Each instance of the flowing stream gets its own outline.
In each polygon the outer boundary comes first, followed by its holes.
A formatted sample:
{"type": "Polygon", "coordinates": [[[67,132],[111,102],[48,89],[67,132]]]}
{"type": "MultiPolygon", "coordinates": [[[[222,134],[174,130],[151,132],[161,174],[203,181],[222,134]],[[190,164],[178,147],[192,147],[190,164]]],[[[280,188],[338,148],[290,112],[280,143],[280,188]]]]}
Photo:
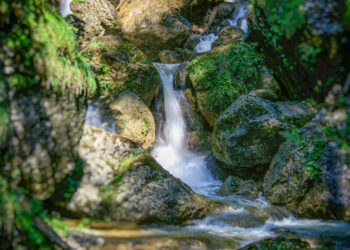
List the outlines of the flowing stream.
{"type": "MultiPolygon", "coordinates": [[[[162,115],[155,116],[158,123],[157,142],[151,153],[158,162],[173,175],[187,184],[196,192],[212,200],[223,202],[226,206],[211,213],[205,218],[187,226],[150,226],[139,228],[135,236],[136,240],[142,236],[162,238],[187,239],[195,239],[208,242],[211,248],[220,249],[232,249],[239,248],[258,240],[279,235],[286,236],[294,236],[310,240],[317,246],[330,242],[336,242],[340,249],[350,248],[350,224],[340,221],[326,221],[320,220],[298,219],[284,209],[270,204],[262,195],[257,198],[244,197],[235,195],[229,196],[220,196],[218,192],[222,182],[214,178],[208,168],[205,159],[207,155],[203,152],[194,152],[186,149],[186,118],[182,110],[181,100],[184,96],[184,91],[182,87],[175,88],[175,78],[188,63],[184,62],[180,64],[154,64],[158,71],[163,85],[163,98],[157,97],[160,104],[157,113],[162,115]]],[[[98,104],[90,103],[85,123],[113,132],[114,127],[100,115],[98,104]]],[[[233,26],[239,27],[247,34],[248,28],[246,20],[247,6],[245,5],[236,9],[232,19],[226,20],[233,26]]],[[[195,48],[195,52],[199,53],[211,50],[211,45],[217,38],[215,34],[201,35],[201,41],[195,48]]],[[[66,8],[67,1],[62,0],[61,4],[63,9],[61,13],[70,13],[66,8]]]]}
{"type": "Polygon", "coordinates": [[[340,247],[350,247],[348,240],[350,236],[350,224],[339,221],[329,221],[302,219],[297,219],[285,209],[271,205],[263,196],[256,198],[237,196],[221,196],[217,193],[222,183],[213,177],[207,167],[205,160],[205,154],[200,152],[191,152],[186,150],[186,128],[180,102],[182,89],[176,90],[173,85],[176,74],[187,64],[155,64],[163,84],[164,104],[164,114],[165,120],[161,131],[158,131],[158,142],[154,147],[152,153],[156,160],[166,169],[176,177],[188,184],[194,191],[210,199],[226,203],[226,207],[210,214],[205,219],[195,222],[195,224],[183,227],[173,226],[165,226],[154,228],[145,228],[145,232],[153,232],[163,236],[204,239],[209,239],[215,248],[238,248],[258,240],[279,235],[289,236],[293,235],[307,239],[317,239],[315,245],[330,241],[337,241],[340,247]]]}

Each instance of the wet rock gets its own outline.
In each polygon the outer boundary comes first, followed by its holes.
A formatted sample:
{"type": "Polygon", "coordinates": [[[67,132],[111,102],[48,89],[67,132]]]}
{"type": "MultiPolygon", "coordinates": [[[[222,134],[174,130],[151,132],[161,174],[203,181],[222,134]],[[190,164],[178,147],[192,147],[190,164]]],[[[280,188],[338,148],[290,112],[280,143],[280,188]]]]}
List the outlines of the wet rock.
{"type": "Polygon", "coordinates": [[[138,96],[131,92],[123,92],[118,95],[110,96],[102,101],[104,106],[108,107],[109,117],[113,118],[116,124],[116,133],[142,145],[143,148],[146,149],[150,148],[155,141],[155,122],[152,113],[145,103],[141,100],[138,96]]]}
{"type": "Polygon", "coordinates": [[[308,249],[311,247],[309,243],[308,242],[301,239],[295,238],[276,237],[278,238],[274,238],[266,239],[253,243],[250,244],[240,249],[243,249],[241,250],[260,249],[277,249],[281,248],[286,249],[308,249]]]}
{"type": "Polygon", "coordinates": [[[193,51],[195,47],[200,41],[200,36],[195,34],[191,34],[193,35],[190,35],[188,39],[186,41],[183,47],[185,48],[183,49],[189,49],[187,50],[193,51]]]}
{"type": "Polygon", "coordinates": [[[20,182],[30,191],[30,195],[37,199],[44,200],[50,197],[55,190],[55,185],[61,181],[75,166],[75,162],[79,141],[82,135],[82,129],[86,112],[86,96],[82,94],[76,96],[71,90],[63,91],[64,92],[42,89],[26,89],[25,94],[19,93],[12,98],[9,110],[11,123],[9,128],[12,132],[4,155],[1,162],[2,171],[7,171],[18,172],[13,178],[14,185],[20,182]]]}
{"type": "Polygon", "coordinates": [[[346,156],[347,152],[341,145],[346,145],[343,137],[338,135],[338,131],[344,131],[345,121],[347,116],[344,109],[342,109],[330,112],[324,109],[310,122],[300,129],[296,130],[290,134],[287,141],[282,144],[272,161],[270,167],[264,179],[264,194],[272,203],[284,206],[290,211],[302,217],[336,219],[350,220],[350,172],[348,160],[346,156]]]}
{"type": "Polygon", "coordinates": [[[161,222],[166,223],[180,223],[202,217],[207,214],[212,204],[205,198],[196,194],[187,186],[164,170],[153,158],[143,151],[141,146],[124,138],[93,127],[85,126],[79,152],[86,164],[82,181],[67,207],[78,216],[100,218],[109,218],[114,221],[127,221],[141,223],[161,222]]]}
{"type": "Polygon", "coordinates": [[[101,91],[100,90],[102,96],[119,93],[125,90],[131,90],[135,93],[149,106],[155,96],[157,91],[160,86],[160,81],[158,72],[143,52],[128,43],[122,41],[113,36],[105,36],[103,37],[99,37],[85,47],[83,51],[84,53],[88,54],[90,63],[94,69],[97,76],[101,91]]]}
{"type": "Polygon", "coordinates": [[[157,59],[159,52],[165,49],[173,49],[182,46],[190,34],[190,30],[185,23],[181,22],[182,18],[179,18],[180,14],[174,14],[172,5],[166,1],[146,0],[137,0],[135,1],[122,1],[117,7],[117,11],[120,21],[121,28],[124,36],[153,60],[157,59]]]}
{"type": "Polygon", "coordinates": [[[93,39],[98,36],[111,35],[116,35],[121,32],[117,22],[117,16],[114,5],[108,0],[86,0],[82,1],[72,1],[70,5],[71,9],[73,13],[73,17],[68,20],[79,29],[78,35],[79,43],[83,47],[93,39]]]}
{"type": "Polygon", "coordinates": [[[258,197],[259,193],[262,189],[262,186],[256,183],[255,181],[251,180],[242,180],[242,179],[238,177],[230,176],[224,182],[222,186],[219,191],[220,194],[225,196],[232,195],[240,195],[245,196],[258,197]]]}
{"type": "Polygon", "coordinates": [[[240,173],[247,171],[246,174],[269,164],[280,145],[284,141],[284,137],[291,125],[296,125],[312,119],[316,110],[305,104],[299,104],[284,102],[278,102],[274,103],[270,101],[249,95],[244,95],[239,98],[228,108],[224,112],[218,119],[215,124],[212,136],[212,147],[215,157],[231,170],[240,173]]]}
{"type": "Polygon", "coordinates": [[[164,50],[159,53],[159,56],[161,63],[168,64],[170,64],[181,63],[182,61],[180,54],[176,53],[178,52],[168,50],[164,50]]]}
{"type": "Polygon", "coordinates": [[[243,31],[239,28],[232,26],[226,26],[220,31],[218,39],[215,41],[214,42],[212,45],[213,48],[228,44],[238,40],[242,39],[244,35],[243,31]]]}

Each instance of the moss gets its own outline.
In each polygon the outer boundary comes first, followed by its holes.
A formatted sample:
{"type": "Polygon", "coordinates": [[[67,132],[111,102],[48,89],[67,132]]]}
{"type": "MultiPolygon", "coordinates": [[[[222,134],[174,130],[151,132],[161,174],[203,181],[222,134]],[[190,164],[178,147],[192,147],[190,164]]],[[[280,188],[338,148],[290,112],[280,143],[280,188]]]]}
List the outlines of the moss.
{"type": "Polygon", "coordinates": [[[14,72],[5,79],[10,87],[22,88],[26,88],[36,84],[49,85],[64,88],[68,87],[80,93],[87,89],[93,92],[96,90],[96,84],[88,64],[84,57],[78,52],[75,46],[75,37],[73,28],[66,23],[58,14],[47,0],[27,0],[22,3],[8,5],[1,0],[1,14],[7,16],[6,20],[12,24],[11,28],[1,32],[1,37],[4,38],[4,48],[8,49],[15,54],[16,59],[15,63],[19,63],[14,72]]]}
{"type": "Polygon", "coordinates": [[[249,91],[262,85],[262,82],[259,70],[262,64],[262,59],[249,44],[243,43],[238,43],[216,49],[205,55],[197,57],[193,60],[191,62],[188,67],[189,77],[194,84],[196,89],[207,91],[209,91],[204,101],[211,111],[217,111],[220,113],[236,100],[240,95],[248,93],[249,91]]]}
{"type": "Polygon", "coordinates": [[[108,94],[111,93],[119,93],[126,90],[132,91],[143,97],[148,95],[153,90],[150,90],[155,83],[159,82],[158,73],[149,60],[141,51],[129,43],[125,42],[110,42],[102,39],[91,43],[87,48],[85,53],[91,54],[90,62],[95,67],[99,85],[102,90],[108,94]]]}
{"type": "Polygon", "coordinates": [[[2,58],[3,67],[8,68],[7,72],[1,71],[0,76],[1,83],[0,90],[0,147],[5,142],[8,131],[7,126],[9,119],[8,109],[7,92],[11,90],[21,90],[32,87],[49,87],[55,91],[59,91],[67,89],[76,93],[89,92],[94,93],[96,90],[96,82],[89,65],[86,60],[77,50],[75,44],[75,37],[73,28],[66,23],[64,19],[59,16],[55,9],[48,0],[26,0],[18,2],[0,0],[0,14],[2,17],[0,23],[0,39],[3,42],[0,48],[0,58],[2,58]]]}

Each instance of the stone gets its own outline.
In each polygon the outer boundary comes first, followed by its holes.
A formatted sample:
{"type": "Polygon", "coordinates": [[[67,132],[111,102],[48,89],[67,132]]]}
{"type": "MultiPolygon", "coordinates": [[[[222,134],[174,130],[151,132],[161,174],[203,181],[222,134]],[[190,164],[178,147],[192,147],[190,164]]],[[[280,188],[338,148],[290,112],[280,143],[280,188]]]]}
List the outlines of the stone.
{"type": "Polygon", "coordinates": [[[268,166],[279,147],[285,139],[285,135],[290,127],[311,120],[315,114],[316,110],[305,104],[299,104],[279,102],[274,103],[270,101],[249,95],[244,95],[239,98],[229,107],[228,107],[218,119],[215,124],[212,136],[212,147],[215,157],[231,170],[240,173],[247,171],[247,174],[259,170],[264,166],[268,166]],[[291,113],[283,113],[284,107],[291,113]],[[294,108],[299,106],[303,107],[303,109],[294,108]]]}
{"type": "Polygon", "coordinates": [[[196,194],[186,185],[166,171],[138,144],[120,136],[89,126],[85,125],[82,139],[80,143],[79,152],[85,164],[83,176],[79,186],[68,203],[68,209],[79,217],[91,217],[99,219],[109,218],[113,221],[126,221],[140,223],[164,223],[179,224],[187,221],[201,218],[207,214],[214,204],[205,198],[196,194]]]}
{"type": "Polygon", "coordinates": [[[138,49],[129,43],[121,41],[121,40],[113,36],[96,37],[96,39],[84,48],[83,52],[89,54],[89,60],[97,76],[101,91],[100,95],[103,96],[120,93],[126,90],[131,90],[136,94],[149,106],[154,98],[160,86],[160,80],[158,72],[143,52],[138,49]]]}
{"type": "Polygon", "coordinates": [[[106,98],[102,101],[104,106],[108,107],[109,117],[113,117],[116,124],[116,133],[133,141],[141,144],[144,149],[147,149],[151,147],[155,141],[155,123],[153,115],[149,108],[147,106],[138,96],[131,92],[125,92],[106,98]]]}
{"type": "Polygon", "coordinates": [[[173,64],[180,63],[182,62],[181,55],[174,51],[166,50],[164,50],[159,53],[159,56],[161,63],[166,64],[173,64]]]}
{"type": "Polygon", "coordinates": [[[264,179],[264,195],[274,204],[286,207],[290,211],[302,217],[314,218],[350,220],[350,173],[349,164],[346,154],[349,153],[339,146],[346,142],[339,136],[337,140],[337,126],[340,132],[345,125],[346,115],[344,109],[338,110],[331,112],[323,109],[314,119],[299,130],[295,131],[289,139],[282,144],[273,159],[264,179]]]}
{"type": "Polygon", "coordinates": [[[193,87],[196,99],[196,103],[200,112],[212,128],[216,120],[224,110],[236,100],[240,96],[248,93],[253,90],[260,89],[266,89],[274,93],[278,94],[279,87],[277,82],[272,79],[262,78],[264,69],[261,65],[264,62],[250,45],[242,43],[232,44],[215,48],[208,52],[194,57],[187,67],[188,75],[187,79],[188,85],[193,87]]]}
{"type": "Polygon", "coordinates": [[[171,50],[178,47],[181,47],[190,34],[190,30],[185,23],[181,22],[182,18],[178,18],[179,14],[175,14],[171,5],[165,1],[147,0],[137,0],[133,1],[122,1],[117,7],[117,13],[119,18],[123,36],[129,40],[134,45],[143,51],[150,59],[155,61],[158,57],[159,52],[165,49],[171,50]]]}
{"type": "Polygon", "coordinates": [[[83,1],[71,1],[70,7],[73,13],[73,17],[69,19],[73,26],[79,29],[78,34],[78,42],[80,43],[81,47],[85,47],[88,43],[96,37],[99,36],[116,35],[120,33],[120,29],[117,20],[117,16],[114,5],[108,0],[85,0],[83,1]]]}
{"type": "Polygon", "coordinates": [[[262,191],[262,186],[257,184],[255,181],[251,180],[244,180],[238,177],[230,176],[224,181],[224,182],[219,191],[220,195],[226,196],[233,195],[249,196],[253,197],[257,197],[259,196],[259,192],[262,191]]]}
{"type": "Polygon", "coordinates": [[[20,169],[19,174],[12,180],[15,182],[22,182],[23,186],[29,190],[32,197],[40,200],[44,200],[50,197],[55,191],[56,184],[63,180],[66,175],[72,171],[75,165],[75,159],[78,154],[78,147],[82,132],[87,105],[86,106],[87,97],[83,94],[76,96],[73,91],[67,90],[62,92],[44,89],[36,90],[32,90],[28,89],[24,94],[18,94],[12,99],[9,110],[10,111],[11,129],[12,133],[9,139],[2,164],[4,173],[10,169],[13,172],[20,169]]]}
{"type": "Polygon", "coordinates": [[[193,35],[190,35],[188,39],[186,41],[183,47],[185,49],[189,49],[187,50],[193,51],[195,47],[201,40],[200,41],[200,36],[195,34],[191,34],[193,35]]]}
{"type": "Polygon", "coordinates": [[[232,26],[226,26],[220,31],[218,39],[214,41],[213,45],[212,43],[212,48],[218,47],[224,45],[226,45],[235,41],[243,39],[244,33],[240,28],[232,26]]]}

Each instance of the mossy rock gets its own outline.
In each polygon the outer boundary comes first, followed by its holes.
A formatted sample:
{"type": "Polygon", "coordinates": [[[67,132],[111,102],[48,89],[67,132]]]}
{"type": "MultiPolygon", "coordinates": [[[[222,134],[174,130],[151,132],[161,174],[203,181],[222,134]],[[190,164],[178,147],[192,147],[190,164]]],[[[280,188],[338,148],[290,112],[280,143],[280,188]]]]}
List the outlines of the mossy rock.
{"type": "Polygon", "coordinates": [[[248,44],[239,42],[216,48],[209,52],[194,58],[187,67],[188,71],[188,76],[192,84],[196,94],[196,99],[199,110],[212,127],[216,120],[223,111],[241,95],[249,93],[251,90],[264,88],[266,84],[263,80],[262,73],[263,69],[262,65],[263,61],[260,55],[256,53],[254,49],[248,44]]]}
{"type": "Polygon", "coordinates": [[[148,105],[151,103],[160,85],[160,81],[158,72],[142,51],[127,42],[123,42],[118,38],[110,36],[99,37],[92,42],[83,50],[84,54],[88,56],[91,64],[97,76],[102,96],[118,93],[127,90],[134,92],[148,105]]]}

